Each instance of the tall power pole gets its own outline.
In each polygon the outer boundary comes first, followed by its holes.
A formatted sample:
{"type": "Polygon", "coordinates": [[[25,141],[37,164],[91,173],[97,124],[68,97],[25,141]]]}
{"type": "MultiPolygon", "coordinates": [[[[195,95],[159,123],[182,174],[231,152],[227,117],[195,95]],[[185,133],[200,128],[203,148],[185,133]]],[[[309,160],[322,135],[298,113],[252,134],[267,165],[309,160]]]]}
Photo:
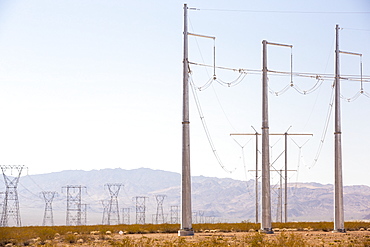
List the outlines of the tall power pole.
{"type": "Polygon", "coordinates": [[[340,26],[336,25],[336,38],[335,61],[335,130],[334,134],[335,140],[335,170],[334,193],[335,208],[334,217],[334,230],[340,232],[345,232],[344,223],[343,193],[342,167],[342,159],[341,136],[341,121],[340,98],[340,83],[339,52],[339,27],[340,26]]]}
{"type": "Polygon", "coordinates": [[[82,224],[81,218],[82,214],[82,206],[81,201],[82,189],[87,187],[79,185],[78,185],[67,185],[62,188],[66,188],[67,194],[67,207],[66,220],[66,224],[67,226],[80,225],[82,224]]]}
{"type": "Polygon", "coordinates": [[[124,184],[116,183],[109,183],[104,186],[108,187],[109,192],[111,197],[109,202],[108,213],[107,221],[108,225],[120,224],[119,208],[118,203],[118,196],[120,189],[123,185],[124,184]]]}
{"type": "Polygon", "coordinates": [[[89,204],[81,204],[81,225],[87,225],[87,205],[89,204]]]}
{"type": "Polygon", "coordinates": [[[167,195],[155,195],[155,196],[157,203],[157,209],[155,219],[155,224],[163,224],[165,223],[163,209],[163,202],[166,196],[167,195]]]}
{"type": "Polygon", "coordinates": [[[178,224],[179,222],[179,206],[174,205],[170,207],[170,223],[173,224],[178,224]]]}
{"type": "Polygon", "coordinates": [[[21,173],[25,166],[19,165],[2,165],[0,167],[2,171],[6,189],[1,218],[0,226],[5,227],[13,225],[20,227],[21,225],[21,220],[19,208],[19,203],[17,189],[18,184],[21,173]],[[14,225],[10,223],[9,220],[13,220],[14,225]],[[11,173],[7,175],[8,171],[11,173]]]}
{"type": "Polygon", "coordinates": [[[52,203],[54,198],[58,193],[55,191],[42,191],[41,194],[43,197],[45,202],[45,206],[43,222],[43,226],[54,226],[53,213],[52,207],[52,203]]]}
{"type": "Polygon", "coordinates": [[[108,223],[108,214],[109,204],[110,206],[109,200],[101,200],[101,201],[103,208],[102,224],[105,225],[109,224],[108,223]]]}
{"type": "Polygon", "coordinates": [[[129,225],[130,223],[130,208],[122,208],[122,224],[129,225]]]}
{"type": "Polygon", "coordinates": [[[251,171],[255,171],[255,223],[259,223],[259,188],[258,175],[259,153],[258,136],[261,135],[261,134],[256,131],[253,126],[252,127],[255,131],[255,133],[234,133],[230,134],[230,136],[237,135],[255,135],[255,170],[248,170],[251,171]]]}
{"type": "Polygon", "coordinates": [[[272,229],[271,218],[271,204],[270,172],[269,147],[269,133],[268,110],[268,99],[267,64],[267,41],[263,40],[263,62],[262,69],[263,73],[262,80],[262,213],[261,230],[267,233],[273,233],[272,229]]]}
{"type": "Polygon", "coordinates": [[[262,215],[261,230],[267,233],[273,233],[272,229],[271,220],[271,199],[270,176],[270,171],[269,148],[269,132],[268,109],[268,88],[267,71],[268,73],[267,64],[267,45],[272,45],[279,46],[288,47],[292,48],[292,45],[288,45],[268,42],[265,40],[262,41],[263,46],[262,65],[262,215]]]}
{"type": "Polygon", "coordinates": [[[145,202],[147,198],[148,197],[141,196],[137,196],[135,197],[136,203],[136,224],[145,224],[145,219],[146,207],[145,202]]]}
{"type": "Polygon", "coordinates": [[[182,133],[182,175],[181,214],[181,228],[178,232],[178,236],[191,236],[195,234],[192,228],[192,220],[191,197],[191,187],[190,164],[190,141],[189,102],[189,89],[188,52],[188,20],[187,11],[188,9],[187,4],[184,4],[184,43],[183,66],[183,110],[182,133]]]}
{"type": "MultiPolygon", "coordinates": [[[[339,31],[340,29],[338,25],[336,25],[336,38],[335,61],[335,125],[335,130],[334,134],[335,140],[335,160],[334,197],[334,232],[346,232],[344,225],[344,216],[343,193],[342,154],[341,135],[342,134],[341,127],[341,118],[340,97],[341,93],[340,86],[340,62],[339,64],[340,56],[339,58],[340,53],[345,54],[358,56],[362,57],[362,54],[353,52],[343,51],[339,51],[339,31]]],[[[361,76],[362,74],[362,66],[361,68],[361,76]]],[[[362,84],[361,89],[362,91],[362,84]]]]}

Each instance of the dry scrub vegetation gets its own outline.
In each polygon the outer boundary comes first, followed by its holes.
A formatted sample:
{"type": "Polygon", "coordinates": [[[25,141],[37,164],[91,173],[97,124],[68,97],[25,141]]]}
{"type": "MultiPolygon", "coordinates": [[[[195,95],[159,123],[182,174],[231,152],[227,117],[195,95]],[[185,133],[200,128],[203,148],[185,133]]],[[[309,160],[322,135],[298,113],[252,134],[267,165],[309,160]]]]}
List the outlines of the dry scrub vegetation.
{"type": "Polygon", "coordinates": [[[176,233],[179,228],[178,224],[144,225],[117,225],[111,226],[105,225],[83,226],[65,226],[43,227],[38,226],[22,227],[0,227],[0,246],[109,246],[136,246],[140,247],[159,246],[166,246],[170,247],[177,246],[185,247],[190,246],[297,246],[370,246],[370,223],[366,222],[346,222],[345,226],[348,231],[347,233],[331,233],[333,222],[308,222],[274,223],[275,234],[271,234],[267,235],[258,233],[259,224],[249,223],[242,223],[197,224],[193,225],[194,229],[196,233],[194,237],[178,237],[176,233]]]}

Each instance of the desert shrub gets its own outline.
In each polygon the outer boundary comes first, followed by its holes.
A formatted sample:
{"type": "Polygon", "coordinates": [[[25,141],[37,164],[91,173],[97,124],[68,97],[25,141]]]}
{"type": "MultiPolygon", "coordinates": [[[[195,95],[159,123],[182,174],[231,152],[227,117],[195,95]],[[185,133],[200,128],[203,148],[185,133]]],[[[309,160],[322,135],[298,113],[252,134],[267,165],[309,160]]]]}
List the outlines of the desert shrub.
{"type": "Polygon", "coordinates": [[[293,233],[289,234],[282,233],[277,236],[275,241],[274,242],[274,246],[289,247],[304,247],[306,246],[306,242],[303,238],[302,236],[294,234],[293,233]]]}
{"type": "Polygon", "coordinates": [[[77,240],[77,236],[73,234],[66,234],[64,238],[64,240],[65,242],[73,244],[76,243],[77,240]]]}
{"type": "Polygon", "coordinates": [[[247,245],[253,247],[266,246],[265,234],[262,234],[257,232],[251,235],[247,235],[243,238],[243,242],[249,244],[247,245]]]}
{"type": "Polygon", "coordinates": [[[36,232],[39,234],[37,234],[40,239],[40,241],[44,242],[46,240],[52,240],[57,232],[56,231],[56,230],[50,227],[42,227],[44,228],[40,228],[39,231],[36,232]]]}

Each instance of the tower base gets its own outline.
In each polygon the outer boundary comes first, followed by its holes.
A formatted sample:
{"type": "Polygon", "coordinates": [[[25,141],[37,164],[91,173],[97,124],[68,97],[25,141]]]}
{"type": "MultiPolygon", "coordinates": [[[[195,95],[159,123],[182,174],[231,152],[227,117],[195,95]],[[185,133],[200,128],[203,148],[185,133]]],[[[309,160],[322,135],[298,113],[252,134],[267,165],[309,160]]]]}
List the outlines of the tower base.
{"type": "Polygon", "coordinates": [[[346,233],[346,230],[344,229],[337,229],[332,231],[334,233],[346,233]]]}
{"type": "Polygon", "coordinates": [[[263,228],[265,229],[260,229],[259,232],[262,233],[268,234],[272,234],[275,232],[271,229],[273,228],[263,228]]]}
{"type": "Polygon", "coordinates": [[[178,236],[194,236],[194,232],[193,229],[180,229],[178,232],[178,236]]]}

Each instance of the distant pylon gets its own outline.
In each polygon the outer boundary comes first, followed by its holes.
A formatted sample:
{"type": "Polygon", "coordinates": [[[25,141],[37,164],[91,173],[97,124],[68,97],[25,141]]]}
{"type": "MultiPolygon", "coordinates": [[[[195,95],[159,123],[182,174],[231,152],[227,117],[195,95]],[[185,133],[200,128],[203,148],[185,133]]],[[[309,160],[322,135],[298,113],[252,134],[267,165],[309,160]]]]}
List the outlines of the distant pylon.
{"type": "Polygon", "coordinates": [[[82,225],[81,217],[82,215],[82,206],[81,201],[82,189],[87,187],[79,185],[78,185],[67,185],[62,188],[66,188],[67,192],[67,205],[66,224],[67,226],[78,225],[82,225]]]}
{"type": "Polygon", "coordinates": [[[43,191],[40,193],[43,197],[45,202],[45,208],[43,222],[43,226],[54,226],[53,214],[52,205],[53,200],[57,193],[56,191],[43,191]]]}
{"type": "Polygon", "coordinates": [[[155,196],[157,203],[157,209],[155,219],[155,224],[163,224],[165,223],[163,211],[163,202],[166,196],[167,195],[155,195],[155,196]]]}
{"type": "Polygon", "coordinates": [[[2,165],[0,167],[2,171],[6,189],[1,219],[0,226],[4,227],[11,226],[9,219],[13,220],[15,226],[20,227],[21,225],[21,220],[19,208],[19,203],[18,198],[17,187],[21,173],[25,166],[21,165],[2,165]],[[6,175],[7,171],[10,171],[10,176],[6,175]],[[13,172],[17,173],[13,175],[13,172]]]}
{"type": "Polygon", "coordinates": [[[108,223],[108,217],[109,201],[107,200],[101,200],[101,201],[103,208],[102,224],[105,225],[109,224],[108,223]]]}
{"type": "Polygon", "coordinates": [[[137,196],[135,197],[134,197],[136,201],[136,224],[145,224],[145,213],[146,209],[145,202],[147,198],[148,197],[141,196],[137,196]]]}
{"type": "Polygon", "coordinates": [[[105,184],[106,188],[107,186],[110,193],[111,198],[110,198],[108,210],[108,217],[107,222],[108,220],[108,225],[115,225],[120,224],[119,208],[118,203],[118,196],[120,189],[123,185],[124,184],[116,183],[108,183],[110,184],[105,184]]]}
{"type": "Polygon", "coordinates": [[[83,225],[87,225],[87,204],[81,204],[81,224],[83,225]]]}
{"type": "Polygon", "coordinates": [[[130,223],[130,208],[122,208],[122,224],[124,224],[129,225],[130,223]]]}
{"type": "Polygon", "coordinates": [[[192,219],[193,223],[198,224],[198,212],[197,211],[193,211],[192,214],[192,219]]]}
{"type": "Polygon", "coordinates": [[[204,220],[204,211],[198,211],[199,221],[198,223],[203,224],[201,223],[205,223],[204,220]]]}
{"type": "Polygon", "coordinates": [[[170,223],[173,224],[178,224],[179,222],[179,206],[171,206],[170,211],[170,223]]]}

